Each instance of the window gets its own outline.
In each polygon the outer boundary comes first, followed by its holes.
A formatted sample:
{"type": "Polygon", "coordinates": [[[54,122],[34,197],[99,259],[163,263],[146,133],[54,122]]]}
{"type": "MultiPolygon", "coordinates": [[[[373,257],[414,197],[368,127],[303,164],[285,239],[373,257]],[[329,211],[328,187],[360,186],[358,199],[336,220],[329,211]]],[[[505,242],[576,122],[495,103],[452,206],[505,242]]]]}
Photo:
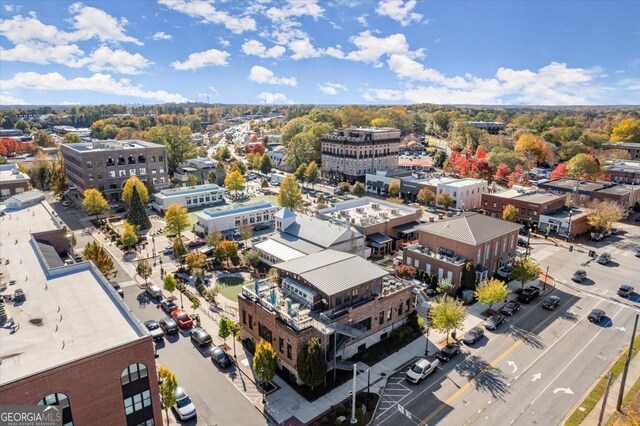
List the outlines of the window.
{"type": "Polygon", "coordinates": [[[493,208],[496,208],[496,204],[497,205],[495,201],[493,204],[493,208]]]}
{"type": "Polygon", "coordinates": [[[3,197],[8,197],[12,194],[11,193],[10,189],[4,189],[4,188],[0,190],[0,195],[3,197]]]}
{"type": "Polygon", "coordinates": [[[139,174],[142,175],[146,175],[146,168],[140,168],[139,170],[139,174]]]}
{"type": "Polygon", "coordinates": [[[272,332],[268,327],[263,324],[259,322],[258,324],[259,332],[259,336],[261,337],[268,342],[272,342],[272,332]]]}
{"type": "Polygon", "coordinates": [[[391,321],[392,317],[392,308],[389,308],[388,312],[387,310],[387,321],[391,321]]]}
{"type": "Polygon", "coordinates": [[[151,159],[151,163],[156,163],[156,156],[152,156],[151,159]]]}
{"type": "Polygon", "coordinates": [[[90,173],[88,175],[88,179],[89,181],[93,181],[94,179],[94,175],[90,173]]]}
{"type": "Polygon", "coordinates": [[[287,357],[290,359],[292,359],[292,347],[290,343],[288,341],[287,346],[287,357]]]}
{"type": "Polygon", "coordinates": [[[98,179],[101,180],[103,179],[103,174],[104,173],[100,172],[98,174],[98,179]]]}
{"type": "Polygon", "coordinates": [[[116,176],[116,175],[115,171],[109,171],[108,174],[109,178],[115,178],[116,176]]]}
{"type": "Polygon", "coordinates": [[[144,364],[136,363],[138,364],[133,364],[128,367],[122,372],[121,377],[121,384],[124,385],[137,380],[147,377],[147,369],[144,364]]]}
{"type": "Polygon", "coordinates": [[[67,395],[62,393],[57,393],[53,394],[49,394],[36,403],[40,406],[56,406],[61,409],[62,419],[62,426],[73,426],[73,422],[69,399],[67,395]]]}
{"type": "Polygon", "coordinates": [[[87,161],[86,164],[86,166],[88,169],[93,168],[92,161],[87,161]]]}
{"type": "Polygon", "coordinates": [[[380,311],[378,321],[379,321],[379,325],[383,325],[384,323],[384,313],[385,315],[384,311],[380,311]]]}
{"type": "Polygon", "coordinates": [[[246,312],[243,308],[242,311],[242,323],[246,325],[247,324],[246,317],[246,312]]]}
{"type": "Polygon", "coordinates": [[[164,155],[163,157],[162,155],[158,157],[158,161],[160,162],[164,162],[164,155]]]}
{"type": "Polygon", "coordinates": [[[153,410],[147,368],[144,364],[137,363],[129,366],[121,373],[121,379],[124,409],[127,420],[126,424],[131,426],[143,424],[144,425],[153,424],[153,410]]]}
{"type": "Polygon", "coordinates": [[[282,352],[284,351],[284,339],[281,337],[279,337],[279,351],[282,352]]]}
{"type": "Polygon", "coordinates": [[[403,309],[403,303],[402,300],[399,304],[398,311],[398,316],[402,315],[403,309]]]}
{"type": "Polygon", "coordinates": [[[127,416],[133,413],[142,409],[142,408],[151,406],[151,397],[149,389],[142,392],[137,394],[136,394],[131,397],[125,398],[124,401],[125,413],[127,416]]]}
{"type": "Polygon", "coordinates": [[[165,183],[165,178],[163,177],[160,178],[160,183],[163,184],[165,183]]]}
{"type": "Polygon", "coordinates": [[[136,174],[136,169],[129,169],[129,172],[130,176],[135,176],[136,174]]]}
{"type": "Polygon", "coordinates": [[[118,172],[118,176],[121,177],[126,177],[126,170],[119,170],[118,172]]]}
{"type": "Polygon", "coordinates": [[[253,319],[252,315],[249,314],[249,328],[252,329],[253,329],[253,319]]]}
{"type": "Polygon", "coordinates": [[[151,171],[152,174],[156,174],[157,173],[157,169],[156,168],[152,168],[151,171]]]}

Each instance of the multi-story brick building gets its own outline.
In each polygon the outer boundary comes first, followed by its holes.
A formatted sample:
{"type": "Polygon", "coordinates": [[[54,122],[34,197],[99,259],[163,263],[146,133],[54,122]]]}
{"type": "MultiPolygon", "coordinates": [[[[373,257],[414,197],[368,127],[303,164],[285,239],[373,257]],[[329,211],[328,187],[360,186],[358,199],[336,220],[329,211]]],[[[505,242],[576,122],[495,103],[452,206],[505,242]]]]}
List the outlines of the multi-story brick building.
{"type": "Polygon", "coordinates": [[[391,128],[362,128],[350,127],[337,130],[321,137],[321,153],[322,163],[321,170],[324,175],[334,179],[356,181],[364,181],[366,174],[377,171],[395,169],[398,165],[400,137],[400,130],[391,128]]]}
{"type": "Polygon", "coordinates": [[[238,297],[242,338],[250,340],[255,344],[262,339],[269,341],[276,350],[279,368],[297,378],[297,357],[300,351],[311,338],[319,337],[330,369],[339,368],[352,369],[352,364],[343,361],[388,337],[393,329],[405,322],[408,315],[415,307],[412,284],[390,277],[386,271],[355,255],[331,250],[324,251],[275,265],[279,275],[276,281],[267,280],[246,286],[238,297]]]}
{"type": "Polygon", "coordinates": [[[595,181],[582,181],[563,178],[537,184],[539,188],[559,194],[566,194],[568,199],[566,204],[581,207],[588,207],[588,204],[593,201],[612,201],[617,203],[626,208],[632,207],[636,202],[640,201],[640,187],[633,185],[618,184],[614,182],[595,181]]]}
{"type": "Polygon", "coordinates": [[[622,142],[617,142],[609,146],[615,149],[619,149],[624,150],[628,152],[631,160],[640,160],[640,143],[622,142]]]}
{"type": "Polygon", "coordinates": [[[161,407],[154,352],[152,340],[111,285],[91,262],[81,262],[66,266],[58,254],[69,250],[67,228],[45,200],[28,208],[6,210],[3,223],[26,224],[3,229],[1,239],[3,247],[11,246],[11,250],[3,250],[1,267],[2,282],[18,282],[13,286],[0,285],[0,322],[4,324],[0,331],[0,405],[55,405],[62,414],[62,425],[162,425],[161,407]]]}
{"type": "MultiPolygon", "coordinates": [[[[636,185],[640,185],[640,160],[606,160],[605,164],[603,168],[610,177],[613,182],[636,185]]],[[[639,152],[640,148],[638,148],[639,152]]]]}
{"type": "Polygon", "coordinates": [[[496,122],[474,121],[466,121],[465,124],[476,128],[484,130],[491,134],[497,135],[501,131],[507,130],[505,124],[501,122],[496,122]]]}
{"type": "Polygon", "coordinates": [[[566,195],[541,192],[534,188],[513,188],[511,189],[497,193],[483,193],[481,209],[493,217],[502,218],[502,212],[507,205],[512,205],[518,210],[518,219],[522,222],[537,222],[541,215],[550,213],[561,209],[565,206],[566,200],[566,195]]]}
{"type": "Polygon", "coordinates": [[[173,176],[173,182],[178,186],[187,186],[189,174],[196,176],[196,185],[202,185],[210,183],[219,185],[223,185],[226,174],[224,168],[218,161],[205,157],[200,157],[186,160],[178,166],[173,176]],[[209,175],[212,171],[216,173],[216,178],[214,182],[209,182],[209,175]]]}
{"type": "Polygon", "coordinates": [[[516,245],[519,229],[521,225],[477,213],[468,212],[448,219],[423,224],[418,227],[418,243],[408,247],[403,252],[403,259],[405,263],[425,271],[429,274],[435,274],[440,278],[448,278],[455,287],[459,286],[464,265],[469,261],[475,266],[478,282],[483,281],[494,274],[500,267],[510,264],[516,255],[516,245]]]}
{"type": "Polygon", "coordinates": [[[165,146],[138,140],[119,141],[111,140],[86,143],[64,144],[61,148],[65,162],[65,167],[68,181],[80,194],[89,188],[96,188],[103,192],[108,201],[119,201],[125,181],[131,176],[136,176],[154,191],[166,188],[170,183],[168,173],[168,167],[165,146]]]}
{"type": "Polygon", "coordinates": [[[0,200],[4,200],[12,196],[29,190],[30,177],[27,174],[20,172],[16,164],[5,164],[0,166],[0,200]]]}

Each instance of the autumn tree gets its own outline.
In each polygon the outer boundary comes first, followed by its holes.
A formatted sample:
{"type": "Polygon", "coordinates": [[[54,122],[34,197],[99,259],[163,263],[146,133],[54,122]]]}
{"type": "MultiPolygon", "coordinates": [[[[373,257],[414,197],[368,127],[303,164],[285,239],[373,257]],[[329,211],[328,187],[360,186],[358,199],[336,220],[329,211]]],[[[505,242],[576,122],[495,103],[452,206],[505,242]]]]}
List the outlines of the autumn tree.
{"type": "Polygon", "coordinates": [[[52,163],[50,168],[49,179],[49,186],[56,196],[60,196],[64,194],[68,187],[63,155],[60,151],[52,163]]]}
{"type": "Polygon", "coordinates": [[[63,144],[80,143],[82,142],[80,137],[76,134],[72,133],[66,133],[62,141],[63,144]]]}
{"type": "Polygon", "coordinates": [[[178,236],[173,239],[172,248],[173,246],[173,256],[178,260],[182,260],[182,258],[187,252],[187,250],[181,237],[178,236]]]}
{"type": "Polygon", "coordinates": [[[356,182],[351,188],[351,193],[356,196],[360,197],[364,196],[366,192],[366,188],[362,182],[356,182]]]}
{"type": "Polygon", "coordinates": [[[446,333],[448,344],[448,340],[450,332],[461,328],[467,315],[466,309],[460,301],[448,296],[445,296],[437,300],[431,305],[429,312],[429,319],[432,328],[440,332],[446,333]]]}
{"type": "Polygon", "coordinates": [[[206,242],[207,240],[207,246],[211,247],[215,247],[218,243],[224,239],[222,233],[216,229],[211,229],[207,235],[206,242]]]}
{"type": "Polygon", "coordinates": [[[540,267],[535,262],[528,258],[520,257],[515,260],[513,264],[513,269],[510,278],[513,280],[520,281],[522,289],[526,283],[533,280],[539,277],[540,273],[540,267]]]}
{"type": "Polygon", "coordinates": [[[296,178],[300,183],[304,184],[306,177],[307,163],[303,163],[299,165],[299,167],[295,170],[294,174],[296,178]]]}
{"type": "Polygon", "coordinates": [[[164,289],[173,295],[173,290],[174,292],[177,286],[177,282],[175,278],[172,274],[166,274],[163,280],[163,285],[164,289]]]}
{"type": "Polygon", "coordinates": [[[101,244],[96,241],[89,243],[86,245],[82,255],[85,260],[90,260],[106,278],[111,278],[116,276],[117,272],[115,268],[113,260],[111,256],[105,248],[101,244]]]}
{"type": "Polygon", "coordinates": [[[206,264],[206,255],[196,250],[195,250],[186,254],[185,258],[185,262],[192,274],[196,275],[195,271],[203,269],[206,264]]]}
{"type": "Polygon", "coordinates": [[[124,246],[126,250],[130,250],[130,248],[138,242],[138,238],[136,230],[136,226],[129,223],[125,223],[122,231],[120,237],[120,243],[124,246]]]}
{"type": "Polygon", "coordinates": [[[207,179],[208,183],[213,184],[215,184],[217,181],[217,175],[215,170],[210,170],[207,176],[207,179]]]}
{"type": "Polygon", "coordinates": [[[226,175],[225,179],[224,184],[227,189],[231,191],[235,191],[236,195],[238,191],[245,191],[246,180],[239,170],[230,170],[230,172],[226,175]]]}
{"type": "Polygon", "coordinates": [[[400,186],[399,182],[394,180],[389,184],[388,191],[390,197],[398,197],[400,193],[400,186]]]}
{"type": "Polygon", "coordinates": [[[151,276],[153,271],[152,268],[147,259],[140,259],[137,264],[136,267],[136,274],[138,275],[145,280],[145,284],[147,284],[147,279],[151,276]]]}
{"type": "Polygon", "coordinates": [[[303,204],[303,199],[302,192],[294,175],[290,174],[286,175],[281,184],[278,195],[278,203],[281,207],[285,207],[294,210],[302,208],[303,204]]]}
{"type": "Polygon", "coordinates": [[[191,173],[190,172],[187,176],[187,186],[189,187],[196,186],[197,184],[197,177],[195,174],[191,173]]]}
{"type": "Polygon", "coordinates": [[[537,163],[543,163],[551,158],[552,154],[546,142],[541,137],[526,133],[520,136],[514,148],[515,152],[526,157],[531,165],[535,165],[537,163]]]}
{"type": "Polygon", "coordinates": [[[255,373],[262,383],[267,383],[273,379],[276,371],[277,359],[277,355],[270,342],[263,339],[261,339],[256,346],[256,347],[253,359],[253,368],[255,373]]]}
{"type": "Polygon", "coordinates": [[[455,204],[455,200],[448,193],[445,192],[439,193],[436,198],[436,202],[437,204],[442,206],[445,210],[449,208],[455,204]]]}
{"type": "Polygon", "coordinates": [[[41,147],[47,148],[51,147],[55,147],[55,143],[52,137],[48,134],[42,131],[37,131],[33,137],[33,140],[35,144],[41,147]]]}
{"type": "Polygon", "coordinates": [[[234,241],[224,240],[218,243],[214,250],[215,257],[221,262],[228,261],[233,258],[237,256],[237,245],[234,241]]]}
{"type": "Polygon", "coordinates": [[[238,235],[239,233],[241,239],[245,241],[245,247],[247,244],[247,240],[251,238],[253,233],[253,226],[250,224],[241,224],[238,228],[238,235]]]}
{"type": "Polygon", "coordinates": [[[503,209],[502,214],[502,219],[506,221],[513,222],[515,222],[518,218],[518,209],[514,206],[511,204],[509,204],[503,209]]]}
{"type": "Polygon", "coordinates": [[[218,336],[223,339],[226,347],[226,340],[229,336],[233,334],[235,330],[236,323],[231,319],[224,316],[219,319],[218,325],[218,336]]]}
{"type": "Polygon", "coordinates": [[[164,217],[166,224],[166,228],[170,235],[176,235],[180,236],[182,231],[188,228],[190,224],[187,208],[177,203],[173,203],[168,207],[164,217]]]}
{"type": "Polygon", "coordinates": [[[613,129],[610,139],[613,142],[629,142],[640,143],[640,120],[632,118],[628,118],[619,122],[613,129]]]}
{"type": "Polygon", "coordinates": [[[108,204],[102,193],[97,189],[93,188],[89,188],[84,191],[83,196],[83,204],[87,210],[87,214],[97,216],[105,212],[108,208],[108,204]]]}
{"type": "Polygon", "coordinates": [[[512,171],[510,167],[507,164],[501,163],[496,167],[495,179],[503,183],[508,181],[509,179],[509,175],[510,175],[512,171]]]}
{"type": "Polygon", "coordinates": [[[159,366],[158,371],[160,394],[165,411],[165,416],[167,420],[167,426],[170,424],[168,410],[176,404],[176,399],[175,392],[177,388],[177,380],[173,372],[171,372],[166,366],[159,366]]]}
{"type": "Polygon", "coordinates": [[[312,388],[316,387],[323,383],[326,377],[327,369],[327,363],[324,357],[324,353],[320,339],[313,337],[307,343],[300,351],[299,355],[298,355],[296,367],[300,377],[304,384],[312,388]]]}
{"type": "Polygon", "coordinates": [[[461,280],[460,284],[463,289],[472,290],[476,290],[477,277],[475,269],[471,261],[467,261],[464,266],[461,276],[461,280]]]}
{"type": "Polygon", "coordinates": [[[566,163],[559,163],[549,176],[552,180],[565,178],[568,177],[568,172],[566,163]]]}
{"type": "Polygon", "coordinates": [[[587,221],[590,227],[600,231],[611,229],[613,223],[620,221],[624,216],[624,208],[619,204],[612,201],[597,201],[590,204],[590,212],[587,217],[587,221]]]}
{"type": "Polygon", "coordinates": [[[314,161],[308,164],[305,171],[305,181],[310,184],[311,184],[312,188],[313,188],[315,184],[319,182],[320,179],[320,175],[318,167],[316,162],[314,161]]]}
{"type": "Polygon", "coordinates": [[[270,173],[273,167],[273,164],[269,155],[266,154],[261,157],[260,161],[259,166],[260,171],[264,174],[266,174],[270,173]]]}
{"type": "Polygon", "coordinates": [[[478,301],[483,304],[489,305],[489,309],[491,311],[492,305],[506,299],[509,293],[509,289],[503,281],[495,278],[492,278],[487,281],[479,285],[475,291],[475,295],[478,301]]]}
{"type": "Polygon", "coordinates": [[[188,126],[168,125],[159,125],[150,128],[145,132],[143,138],[148,141],[164,145],[166,149],[166,153],[169,172],[173,174],[177,168],[178,164],[195,155],[195,145],[191,138],[191,130],[188,126]]]}
{"type": "Polygon", "coordinates": [[[588,154],[578,154],[569,161],[567,167],[567,171],[569,176],[575,179],[594,178],[599,172],[600,167],[596,159],[588,154]]]}
{"type": "Polygon", "coordinates": [[[428,188],[423,188],[418,192],[417,197],[417,201],[425,206],[426,206],[434,201],[436,197],[435,193],[430,189],[428,188]]]}
{"type": "Polygon", "coordinates": [[[131,176],[126,180],[123,188],[121,197],[124,204],[129,208],[133,195],[133,188],[135,187],[141,200],[142,204],[148,203],[149,199],[149,195],[148,190],[145,184],[136,176],[131,176]]]}

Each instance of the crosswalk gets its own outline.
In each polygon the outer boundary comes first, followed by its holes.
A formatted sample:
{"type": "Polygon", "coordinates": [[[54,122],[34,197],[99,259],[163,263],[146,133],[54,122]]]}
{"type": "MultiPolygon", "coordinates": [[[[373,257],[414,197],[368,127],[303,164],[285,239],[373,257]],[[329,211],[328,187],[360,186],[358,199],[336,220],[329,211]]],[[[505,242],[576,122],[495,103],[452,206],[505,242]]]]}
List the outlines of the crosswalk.
{"type": "Polygon", "coordinates": [[[382,394],[376,414],[376,417],[379,418],[390,409],[394,408],[394,406],[408,395],[412,393],[412,390],[405,386],[406,382],[404,373],[406,372],[406,369],[401,372],[389,378],[382,394]]]}
{"type": "Polygon", "coordinates": [[[540,262],[548,257],[553,255],[558,252],[564,249],[563,247],[559,246],[548,246],[539,250],[536,249],[531,251],[530,258],[536,262],[540,262]]]}
{"type": "MultiPolygon", "coordinates": [[[[262,394],[255,384],[245,376],[242,373],[239,369],[232,366],[226,376],[233,384],[250,402],[254,403],[258,398],[262,398],[262,394]]],[[[248,365],[247,358],[239,361],[248,365]]]]}

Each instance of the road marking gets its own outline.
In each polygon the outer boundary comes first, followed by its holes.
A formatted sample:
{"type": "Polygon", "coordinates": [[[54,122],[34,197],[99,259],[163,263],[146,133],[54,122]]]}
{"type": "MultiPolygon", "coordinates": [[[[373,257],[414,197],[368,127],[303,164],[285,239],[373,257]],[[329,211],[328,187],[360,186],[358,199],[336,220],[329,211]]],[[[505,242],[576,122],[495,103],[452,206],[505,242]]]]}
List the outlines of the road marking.
{"type": "Polygon", "coordinates": [[[618,327],[616,327],[614,328],[622,332],[624,332],[627,330],[623,327],[622,326],[618,327]]]}
{"type": "Polygon", "coordinates": [[[517,372],[518,368],[515,362],[511,361],[508,361],[507,364],[512,367],[512,374],[517,372]]]}
{"type": "Polygon", "coordinates": [[[554,389],[553,393],[556,394],[559,392],[564,392],[565,394],[569,394],[573,395],[575,393],[568,387],[566,388],[558,388],[554,389]]]}
{"type": "Polygon", "coordinates": [[[541,379],[541,373],[537,373],[532,376],[532,380],[530,381],[534,382],[541,379]]]}

